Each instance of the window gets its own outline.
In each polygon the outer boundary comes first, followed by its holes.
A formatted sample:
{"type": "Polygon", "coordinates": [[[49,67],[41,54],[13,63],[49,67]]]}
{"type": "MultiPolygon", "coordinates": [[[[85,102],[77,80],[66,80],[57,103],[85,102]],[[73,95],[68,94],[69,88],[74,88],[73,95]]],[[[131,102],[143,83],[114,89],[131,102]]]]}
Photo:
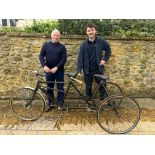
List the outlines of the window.
{"type": "Polygon", "coordinates": [[[10,26],[14,26],[15,28],[16,24],[16,20],[14,19],[10,19],[10,26]]]}
{"type": "Polygon", "coordinates": [[[11,26],[15,27],[16,25],[16,21],[18,20],[14,19],[0,19],[0,26],[7,26],[11,27],[11,26]]]}
{"type": "Polygon", "coordinates": [[[7,19],[2,19],[2,26],[7,26],[7,19]]]}

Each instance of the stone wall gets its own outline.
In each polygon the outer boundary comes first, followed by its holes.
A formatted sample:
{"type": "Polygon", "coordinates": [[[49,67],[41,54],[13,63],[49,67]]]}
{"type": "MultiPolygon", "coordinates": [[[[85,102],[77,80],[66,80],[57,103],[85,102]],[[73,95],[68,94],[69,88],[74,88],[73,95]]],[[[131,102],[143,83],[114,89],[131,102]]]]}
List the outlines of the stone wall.
{"type": "MultiPolygon", "coordinates": [[[[110,43],[112,50],[112,55],[110,61],[106,64],[105,69],[106,69],[105,74],[110,76],[110,80],[119,84],[127,94],[141,95],[140,96],[153,94],[155,89],[155,38],[136,38],[126,39],[109,37],[105,39],[110,43]]],[[[11,33],[0,33],[0,95],[9,95],[12,90],[19,87],[29,85],[34,87],[35,81],[35,77],[32,73],[33,69],[41,70],[39,61],[38,56],[42,45],[45,41],[50,39],[49,36],[44,36],[41,34],[12,33],[11,33]]],[[[80,44],[85,38],[84,36],[62,36],[61,42],[66,46],[68,55],[67,62],[65,67],[66,71],[74,71],[76,67],[76,63],[77,55],[80,44]]]]}

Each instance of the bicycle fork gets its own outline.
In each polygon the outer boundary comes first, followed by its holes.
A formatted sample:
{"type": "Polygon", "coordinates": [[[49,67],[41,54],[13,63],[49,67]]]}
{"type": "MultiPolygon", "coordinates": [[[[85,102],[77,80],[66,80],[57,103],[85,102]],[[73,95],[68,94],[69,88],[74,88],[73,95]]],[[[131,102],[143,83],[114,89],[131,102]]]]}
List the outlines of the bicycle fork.
{"type": "Polygon", "coordinates": [[[24,105],[26,109],[29,109],[31,106],[31,104],[35,97],[37,91],[39,87],[39,82],[37,82],[36,87],[34,90],[33,94],[30,100],[31,101],[29,101],[25,104],[24,105]]]}

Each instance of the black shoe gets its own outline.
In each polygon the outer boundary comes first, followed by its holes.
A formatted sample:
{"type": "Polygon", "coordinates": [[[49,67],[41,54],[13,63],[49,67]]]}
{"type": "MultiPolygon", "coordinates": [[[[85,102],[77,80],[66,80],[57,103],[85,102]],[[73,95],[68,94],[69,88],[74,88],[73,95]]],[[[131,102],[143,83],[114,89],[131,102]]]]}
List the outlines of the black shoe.
{"type": "Polygon", "coordinates": [[[47,106],[45,110],[45,112],[47,112],[51,111],[53,107],[49,106],[47,106]]]}

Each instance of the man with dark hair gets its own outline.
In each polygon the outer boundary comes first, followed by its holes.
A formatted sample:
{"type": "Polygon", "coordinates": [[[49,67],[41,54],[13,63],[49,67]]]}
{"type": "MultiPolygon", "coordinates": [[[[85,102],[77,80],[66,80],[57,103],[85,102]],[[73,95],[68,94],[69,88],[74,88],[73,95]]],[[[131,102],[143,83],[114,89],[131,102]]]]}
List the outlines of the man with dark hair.
{"type": "Polygon", "coordinates": [[[91,23],[90,23],[86,25],[85,29],[86,33],[87,31],[88,26],[90,28],[95,28],[96,31],[97,29],[97,28],[95,24],[91,23]]]}
{"type": "MultiPolygon", "coordinates": [[[[66,53],[66,49],[64,45],[60,43],[59,44],[60,36],[60,32],[56,29],[52,31],[51,36],[51,41],[47,42],[43,45],[39,56],[40,62],[43,67],[44,68],[46,81],[52,81],[53,83],[47,83],[47,87],[48,87],[47,91],[50,95],[54,97],[54,93],[53,89],[54,87],[54,82],[55,80],[58,81],[57,85],[57,89],[62,91],[58,91],[57,94],[57,102],[58,110],[62,110],[62,106],[64,98],[64,92],[63,94],[64,87],[64,83],[63,85],[64,79],[64,65],[66,62],[67,57],[66,53]]],[[[48,112],[52,109],[53,106],[51,105],[53,104],[50,97],[48,99],[48,103],[47,107],[45,111],[48,112]]]]}
{"type": "MultiPolygon", "coordinates": [[[[80,47],[77,64],[77,72],[81,72],[82,69],[84,73],[84,79],[86,86],[86,95],[88,98],[92,98],[92,91],[93,75],[96,74],[103,74],[104,68],[104,64],[108,61],[110,56],[111,56],[111,49],[109,44],[108,43],[108,42],[97,36],[96,35],[96,26],[93,24],[88,24],[86,28],[87,39],[80,45],[80,47]],[[105,51],[105,55],[103,55],[103,51],[105,51]]],[[[106,96],[103,87],[100,87],[100,97],[101,103],[106,96]]],[[[95,78],[96,82],[99,83],[100,81],[99,79],[95,78]]]]}

